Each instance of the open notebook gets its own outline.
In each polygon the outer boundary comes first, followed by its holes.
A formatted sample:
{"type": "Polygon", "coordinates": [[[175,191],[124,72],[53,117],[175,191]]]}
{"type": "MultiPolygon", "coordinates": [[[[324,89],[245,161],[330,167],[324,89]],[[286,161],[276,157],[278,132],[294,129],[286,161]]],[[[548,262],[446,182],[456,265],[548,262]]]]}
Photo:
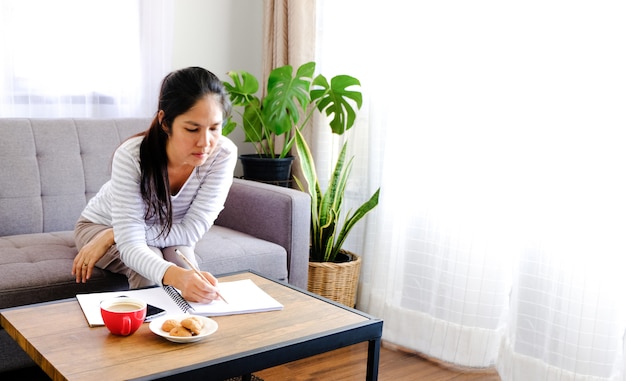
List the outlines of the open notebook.
{"type": "Polygon", "coordinates": [[[170,286],[121,291],[83,294],[77,294],[76,296],[90,327],[104,325],[100,312],[100,302],[108,297],[125,296],[139,298],[152,305],[166,310],[168,314],[175,314],[186,313],[207,316],[216,316],[281,310],[284,306],[260,288],[250,279],[219,283],[220,294],[229,302],[227,303],[219,299],[207,304],[187,302],[176,289],[170,286]]]}

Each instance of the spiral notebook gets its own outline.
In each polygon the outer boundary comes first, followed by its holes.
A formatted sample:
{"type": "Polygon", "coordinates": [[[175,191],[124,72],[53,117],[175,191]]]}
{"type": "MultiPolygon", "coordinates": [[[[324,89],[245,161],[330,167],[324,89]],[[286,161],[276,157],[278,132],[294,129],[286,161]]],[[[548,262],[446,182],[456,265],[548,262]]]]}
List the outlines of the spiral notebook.
{"type": "Polygon", "coordinates": [[[123,291],[81,294],[77,294],[76,297],[86,318],[88,323],[91,327],[104,325],[100,312],[100,302],[105,299],[111,297],[125,296],[139,298],[152,305],[166,310],[168,314],[178,314],[185,313],[206,316],[217,316],[282,310],[284,306],[260,288],[250,279],[228,282],[219,282],[220,293],[228,302],[221,300],[215,300],[208,304],[191,302],[184,299],[178,290],[170,286],[139,289],[123,291]]]}

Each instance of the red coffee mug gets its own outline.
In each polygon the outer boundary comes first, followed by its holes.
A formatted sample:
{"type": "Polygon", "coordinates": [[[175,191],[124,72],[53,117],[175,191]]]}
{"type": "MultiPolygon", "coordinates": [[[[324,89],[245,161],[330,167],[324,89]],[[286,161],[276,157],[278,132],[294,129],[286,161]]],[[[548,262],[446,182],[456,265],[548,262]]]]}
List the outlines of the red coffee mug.
{"type": "Polygon", "coordinates": [[[147,306],[146,302],[136,298],[126,297],[117,297],[104,300],[100,303],[100,311],[105,325],[113,335],[127,336],[132,334],[137,331],[144,321],[146,316],[147,306]]]}

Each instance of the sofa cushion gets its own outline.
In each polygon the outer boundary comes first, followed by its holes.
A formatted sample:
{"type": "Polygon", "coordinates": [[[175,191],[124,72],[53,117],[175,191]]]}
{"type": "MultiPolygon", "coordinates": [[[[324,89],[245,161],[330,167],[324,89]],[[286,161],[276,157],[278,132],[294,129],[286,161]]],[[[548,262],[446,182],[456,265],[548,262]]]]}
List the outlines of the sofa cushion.
{"type": "Polygon", "coordinates": [[[125,289],[129,288],[126,277],[95,268],[91,281],[77,284],[75,278],[71,274],[72,263],[77,252],[73,237],[73,231],[64,232],[28,234],[0,237],[0,273],[4,275],[0,279],[0,308],[16,306],[73,297],[78,293],[125,289]]]}
{"type": "Polygon", "coordinates": [[[282,281],[287,281],[288,274],[287,265],[287,254],[285,249],[280,245],[259,239],[247,234],[236,231],[222,226],[214,225],[206,235],[196,245],[197,262],[201,270],[208,271],[216,275],[224,274],[244,269],[253,270],[265,276],[282,281]]]}

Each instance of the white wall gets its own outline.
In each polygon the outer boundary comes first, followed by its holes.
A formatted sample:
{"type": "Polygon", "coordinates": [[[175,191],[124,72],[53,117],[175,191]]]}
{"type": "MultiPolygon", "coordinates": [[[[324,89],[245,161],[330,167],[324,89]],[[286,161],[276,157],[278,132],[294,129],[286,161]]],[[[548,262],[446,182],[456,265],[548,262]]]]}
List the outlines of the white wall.
{"type": "MultiPolygon", "coordinates": [[[[201,66],[211,71],[221,79],[226,80],[228,70],[245,70],[259,77],[262,70],[262,0],[175,0],[173,55],[172,68],[176,69],[189,66],[201,66]]],[[[255,152],[250,144],[244,143],[243,133],[238,130],[228,136],[239,146],[239,153],[250,153],[255,152]]],[[[241,176],[241,171],[239,163],[234,175],[241,176]]]]}

